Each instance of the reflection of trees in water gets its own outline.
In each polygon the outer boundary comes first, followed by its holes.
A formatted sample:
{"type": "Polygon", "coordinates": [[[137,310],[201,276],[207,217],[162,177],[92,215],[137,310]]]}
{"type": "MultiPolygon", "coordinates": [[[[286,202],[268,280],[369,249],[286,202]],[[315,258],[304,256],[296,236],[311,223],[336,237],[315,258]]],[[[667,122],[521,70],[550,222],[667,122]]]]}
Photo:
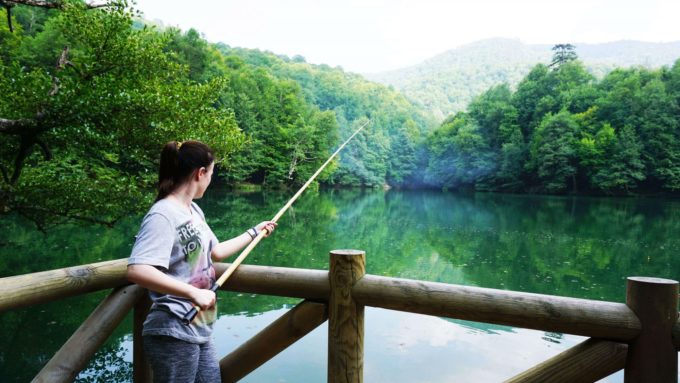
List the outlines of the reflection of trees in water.
{"type": "MultiPolygon", "coordinates": [[[[323,269],[328,268],[328,251],[339,248],[355,248],[367,251],[367,272],[372,274],[586,298],[624,301],[626,276],[645,275],[677,279],[680,266],[678,233],[680,229],[680,203],[673,200],[551,197],[518,195],[440,193],[425,191],[333,190],[308,190],[280,220],[279,229],[252,252],[245,263],[291,267],[323,269]]],[[[10,275],[120,258],[128,255],[142,217],[132,217],[112,229],[70,226],[56,227],[45,235],[18,219],[3,220],[5,246],[0,246],[0,275],[10,275]]],[[[61,346],[108,292],[102,292],[5,313],[0,316],[0,381],[29,381],[61,346]]],[[[205,198],[198,201],[218,238],[225,239],[240,234],[255,223],[271,218],[292,195],[294,191],[238,194],[211,188],[205,198]]],[[[123,360],[123,343],[130,332],[131,325],[129,317],[94,359],[81,381],[116,381],[130,375],[129,366],[123,360]]],[[[227,292],[220,292],[219,315],[255,315],[297,304],[298,299],[227,292]]],[[[505,331],[481,325],[481,331],[505,331]]],[[[545,334],[549,341],[561,341],[553,334],[545,334]]]]}
{"type": "Polygon", "coordinates": [[[428,240],[437,251],[453,264],[466,264],[465,275],[468,283],[482,286],[587,298],[623,301],[625,294],[625,277],[638,274],[677,278],[672,271],[680,269],[678,261],[673,255],[679,244],[669,235],[678,230],[678,221],[672,217],[678,216],[677,202],[625,199],[601,199],[478,194],[473,198],[450,196],[448,203],[437,199],[429,200],[433,204],[427,209],[429,222],[434,226],[445,226],[447,221],[455,224],[444,236],[435,230],[428,232],[428,240]]]}
{"type": "MultiPolygon", "coordinates": [[[[91,313],[110,291],[103,291],[82,296],[69,298],[49,303],[11,311],[4,313],[0,316],[0,381],[7,382],[25,382],[31,380],[53,356],[91,313]]],[[[107,342],[100,352],[102,359],[107,352],[102,350],[120,350],[125,336],[130,334],[131,330],[130,316],[128,316],[109,338],[107,342]]]]}
{"type": "Polygon", "coordinates": [[[79,374],[74,382],[79,383],[107,383],[130,382],[133,369],[131,362],[127,362],[123,359],[127,351],[122,345],[110,345],[101,348],[96,354],[86,369],[79,374]]]}

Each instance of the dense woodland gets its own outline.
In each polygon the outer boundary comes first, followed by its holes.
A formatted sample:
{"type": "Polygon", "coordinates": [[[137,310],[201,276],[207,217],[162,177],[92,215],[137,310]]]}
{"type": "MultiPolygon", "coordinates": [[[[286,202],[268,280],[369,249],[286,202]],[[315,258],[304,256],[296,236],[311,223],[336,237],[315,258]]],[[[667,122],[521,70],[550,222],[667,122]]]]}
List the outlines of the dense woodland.
{"type": "MultiPolygon", "coordinates": [[[[492,87],[502,83],[508,83],[513,90],[537,63],[550,63],[552,54],[551,45],[537,44],[525,44],[515,39],[493,38],[470,43],[442,53],[414,66],[378,73],[371,73],[364,75],[370,80],[392,86],[415,104],[428,111],[441,120],[449,115],[465,110],[470,102],[481,93],[492,87]]],[[[680,41],[661,43],[630,41],[617,41],[608,43],[592,44],[577,44],[578,55],[588,71],[600,80],[608,73],[618,67],[643,66],[650,69],[672,64],[680,55],[680,41]]]]}
{"type": "Polygon", "coordinates": [[[79,1],[71,0],[32,6],[1,1],[0,22],[0,158],[0,213],[19,212],[41,225],[76,219],[112,224],[131,209],[145,210],[151,201],[159,150],[169,140],[201,139],[216,149],[220,161],[215,181],[234,187],[253,184],[268,188],[296,187],[305,181],[341,141],[367,120],[371,122],[319,180],[329,186],[458,188],[520,192],[621,194],[639,192],[673,192],[680,188],[680,150],[677,139],[680,114],[680,64],[660,69],[617,69],[598,81],[577,59],[573,51],[555,62],[536,65],[514,90],[507,85],[495,85],[469,103],[467,110],[448,117],[438,128],[435,118],[394,90],[338,68],[305,63],[305,59],[206,42],[196,30],[185,31],[148,25],[125,1],[113,1],[102,7],[92,7],[79,1]]]}
{"type": "Polygon", "coordinates": [[[551,66],[539,64],[521,81],[516,91],[512,92],[506,84],[493,87],[474,100],[465,111],[450,117],[428,138],[429,161],[426,180],[429,184],[447,187],[469,187],[479,190],[496,190],[520,192],[625,194],[633,192],[673,192],[680,189],[680,72],[680,60],[671,68],[652,70],[640,68],[614,70],[598,82],[587,72],[572,50],[568,58],[554,60],[551,66]]]}
{"type": "Polygon", "coordinates": [[[115,1],[103,8],[92,8],[79,1],[62,1],[49,8],[23,5],[7,6],[0,11],[0,132],[4,141],[0,151],[0,212],[15,211],[44,223],[76,218],[111,224],[133,207],[147,209],[156,177],[158,153],[165,141],[199,139],[213,146],[220,159],[216,179],[230,185],[257,184],[266,187],[291,187],[300,185],[322,164],[339,142],[369,118],[370,123],[336,163],[320,177],[321,182],[332,185],[375,186],[404,183],[415,167],[412,156],[391,156],[391,152],[412,153],[436,122],[414,107],[402,95],[338,68],[308,65],[302,57],[287,58],[268,53],[209,44],[194,30],[185,31],[147,26],[126,1],[115,1]]]}

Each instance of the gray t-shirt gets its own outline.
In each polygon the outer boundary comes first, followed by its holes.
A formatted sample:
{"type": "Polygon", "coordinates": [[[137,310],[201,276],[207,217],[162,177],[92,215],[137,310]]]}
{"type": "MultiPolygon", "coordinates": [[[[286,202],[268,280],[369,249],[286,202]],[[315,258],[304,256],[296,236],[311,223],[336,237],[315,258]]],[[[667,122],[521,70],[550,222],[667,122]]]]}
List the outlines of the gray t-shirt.
{"type": "MultiPolygon", "coordinates": [[[[202,211],[195,203],[191,203],[191,214],[186,208],[168,199],[162,199],[154,204],[144,218],[127,265],[142,264],[154,266],[169,276],[202,289],[209,289],[215,281],[215,273],[211,258],[211,251],[218,241],[211,229],[207,225],[202,211]]],[[[182,323],[181,318],[194,306],[190,299],[149,291],[153,303],[149,314],[144,324],[143,335],[165,335],[193,343],[205,343],[210,339],[213,324],[216,318],[216,307],[210,310],[201,310],[192,323],[188,326],[182,323]]]]}

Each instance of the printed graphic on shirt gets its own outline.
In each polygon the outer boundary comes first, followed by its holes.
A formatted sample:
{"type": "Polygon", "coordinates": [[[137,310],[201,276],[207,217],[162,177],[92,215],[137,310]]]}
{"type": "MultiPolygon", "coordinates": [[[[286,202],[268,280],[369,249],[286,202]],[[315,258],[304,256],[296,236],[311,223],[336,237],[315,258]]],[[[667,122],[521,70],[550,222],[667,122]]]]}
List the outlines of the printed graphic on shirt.
{"type": "MultiPolygon", "coordinates": [[[[190,266],[191,273],[188,283],[198,288],[205,289],[210,289],[215,280],[215,272],[210,261],[207,244],[202,243],[206,238],[200,229],[204,229],[205,224],[195,222],[190,220],[177,227],[177,233],[182,250],[186,260],[190,266]]],[[[202,311],[196,319],[198,321],[212,323],[215,318],[215,310],[209,310],[208,312],[202,311]]]]}

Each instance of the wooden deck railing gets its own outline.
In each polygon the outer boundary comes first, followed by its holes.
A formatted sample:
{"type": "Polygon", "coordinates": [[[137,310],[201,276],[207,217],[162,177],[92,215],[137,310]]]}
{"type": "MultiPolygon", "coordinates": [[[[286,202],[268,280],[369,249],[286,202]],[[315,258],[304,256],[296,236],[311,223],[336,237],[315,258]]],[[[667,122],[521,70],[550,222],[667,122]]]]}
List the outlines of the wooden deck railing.
{"type": "MultiPolygon", "coordinates": [[[[365,255],[363,251],[337,250],[330,253],[330,271],[261,266],[241,265],[221,289],[233,291],[301,298],[302,302],[220,361],[223,382],[237,381],[328,320],[328,382],[363,382],[363,353],[364,307],[369,306],[488,323],[585,336],[589,339],[512,378],[508,382],[578,382],[596,381],[624,368],[625,382],[677,382],[678,351],[680,347],[680,321],[678,317],[678,282],[664,279],[634,277],[628,278],[626,304],[376,276],[365,274],[365,255]]],[[[126,259],[122,259],[0,279],[0,312],[99,290],[113,288],[112,292],[94,311],[36,376],[34,382],[70,382],[77,376],[130,310],[134,308],[133,351],[134,382],[151,381],[151,373],[141,347],[141,326],[150,305],[146,291],[126,281],[126,259]]],[[[229,264],[215,264],[218,275],[225,271],[229,264]]]]}

